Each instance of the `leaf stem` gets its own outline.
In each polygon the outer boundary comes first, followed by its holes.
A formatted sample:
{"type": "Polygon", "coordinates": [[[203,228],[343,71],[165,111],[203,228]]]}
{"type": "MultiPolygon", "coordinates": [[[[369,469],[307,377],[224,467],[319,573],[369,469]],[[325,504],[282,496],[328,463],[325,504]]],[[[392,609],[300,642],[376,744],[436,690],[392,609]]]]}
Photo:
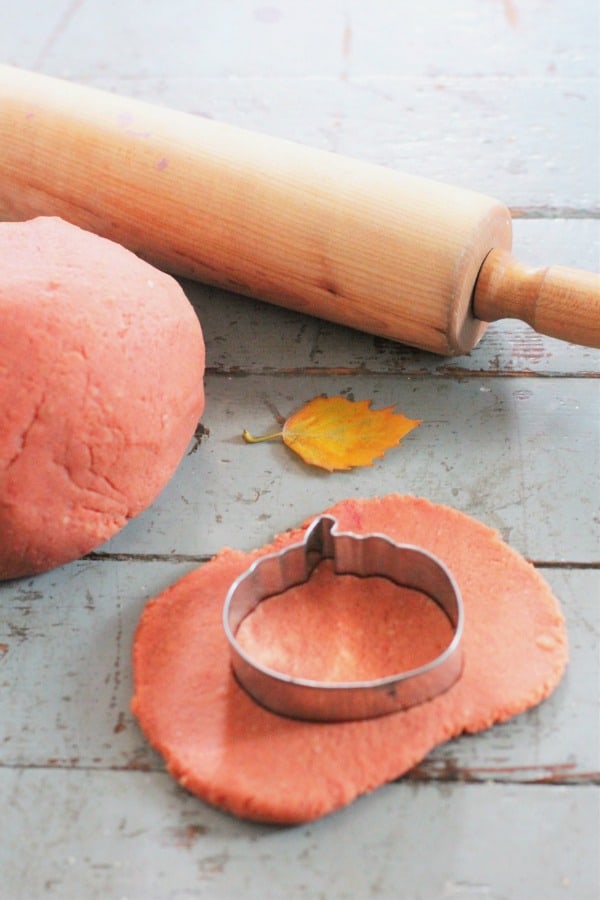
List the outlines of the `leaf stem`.
{"type": "Polygon", "coordinates": [[[242,436],[246,443],[257,443],[271,440],[279,438],[283,436],[283,432],[281,431],[269,434],[256,437],[252,436],[245,428],[242,434],[242,436]]]}

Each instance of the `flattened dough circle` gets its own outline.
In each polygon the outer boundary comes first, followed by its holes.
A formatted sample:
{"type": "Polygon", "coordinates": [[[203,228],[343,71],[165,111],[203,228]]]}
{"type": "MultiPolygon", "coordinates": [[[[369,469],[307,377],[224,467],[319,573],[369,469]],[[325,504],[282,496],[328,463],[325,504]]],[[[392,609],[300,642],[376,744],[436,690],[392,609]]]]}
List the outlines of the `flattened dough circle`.
{"type": "Polygon", "coordinates": [[[547,697],[560,680],[567,661],[566,628],[557,601],[536,569],[502,541],[496,532],[456,510],[409,496],[391,495],[369,500],[344,500],[326,511],[337,518],[340,529],[358,533],[383,532],[398,542],[413,543],[432,552],[446,563],[460,586],[465,607],[464,670],[458,682],[444,694],[420,706],[377,719],[339,723],[302,722],[275,715],[253,702],[231,674],[229,648],[220,622],[223,602],[231,582],[259,556],[300,540],[302,528],[279,535],[272,544],[248,554],[225,549],[210,562],[186,576],[146,606],[137,629],[133,650],[135,690],[132,707],[149,742],[164,756],[170,773],[185,787],[208,802],[241,817],[267,822],[296,823],[315,819],[351,802],[354,798],[404,774],[437,745],[465,732],[476,732],[522,712],[547,697]]]}

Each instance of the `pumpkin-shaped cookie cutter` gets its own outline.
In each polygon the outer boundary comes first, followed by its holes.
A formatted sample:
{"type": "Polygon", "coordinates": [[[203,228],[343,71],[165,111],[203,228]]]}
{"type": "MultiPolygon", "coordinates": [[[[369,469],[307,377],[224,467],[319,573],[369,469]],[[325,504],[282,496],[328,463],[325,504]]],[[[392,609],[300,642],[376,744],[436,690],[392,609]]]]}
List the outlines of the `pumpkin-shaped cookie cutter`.
{"type": "Polygon", "coordinates": [[[301,541],[258,559],[232,583],[226,597],[223,610],[223,627],[230,646],[232,668],[239,683],[256,701],[273,712],[299,719],[321,721],[343,721],[376,717],[400,711],[428,701],[449,689],[459,679],[462,669],[462,639],[464,616],[462,597],[454,577],[442,561],[426,550],[415,545],[398,543],[381,533],[359,534],[339,531],[337,520],[328,514],[313,520],[301,541]],[[236,633],[242,621],[263,601],[309,579],[316,566],[325,559],[332,559],[335,573],[369,577],[378,576],[425,594],[438,604],[452,625],[452,638],[441,654],[422,666],[374,680],[331,682],[294,677],[264,666],[252,658],[238,642],[236,633]]]}

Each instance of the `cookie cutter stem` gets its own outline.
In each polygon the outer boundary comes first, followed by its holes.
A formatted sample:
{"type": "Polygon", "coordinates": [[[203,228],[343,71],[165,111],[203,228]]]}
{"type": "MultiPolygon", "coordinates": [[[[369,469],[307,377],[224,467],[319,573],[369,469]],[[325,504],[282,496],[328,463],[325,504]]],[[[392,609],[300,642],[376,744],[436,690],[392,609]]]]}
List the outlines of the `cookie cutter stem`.
{"type": "Polygon", "coordinates": [[[223,612],[223,627],[230,646],[232,668],[240,684],[255,700],[275,713],[301,719],[320,721],[344,721],[382,716],[423,703],[448,690],[458,679],[462,670],[462,637],[464,617],[461,594],[453,576],[441,560],[418,546],[398,543],[379,533],[361,535],[338,531],[336,518],[324,514],[313,521],[300,542],[258,559],[233,582],[226,597],[223,612]],[[237,641],[236,633],[240,624],[261,602],[309,579],[316,566],[324,559],[332,559],[336,573],[367,577],[378,576],[428,595],[445,613],[453,628],[452,640],[439,655],[425,665],[389,676],[367,681],[332,682],[293,677],[262,665],[248,654],[237,641]]]}

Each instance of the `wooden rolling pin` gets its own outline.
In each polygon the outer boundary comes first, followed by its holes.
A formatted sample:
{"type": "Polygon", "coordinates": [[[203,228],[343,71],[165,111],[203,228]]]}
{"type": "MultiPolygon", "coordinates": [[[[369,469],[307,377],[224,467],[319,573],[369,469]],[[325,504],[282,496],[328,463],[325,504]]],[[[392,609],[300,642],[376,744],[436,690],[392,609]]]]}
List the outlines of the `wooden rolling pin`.
{"type": "Polygon", "coordinates": [[[476,344],[488,322],[505,317],[521,318],[542,333],[589,346],[600,346],[600,276],[560,267],[528,271],[511,258],[511,216],[506,206],[487,196],[196,117],[10,67],[0,65],[0,217],[11,221],[52,214],[111,238],[169,271],[445,355],[465,353],[476,344]]]}

